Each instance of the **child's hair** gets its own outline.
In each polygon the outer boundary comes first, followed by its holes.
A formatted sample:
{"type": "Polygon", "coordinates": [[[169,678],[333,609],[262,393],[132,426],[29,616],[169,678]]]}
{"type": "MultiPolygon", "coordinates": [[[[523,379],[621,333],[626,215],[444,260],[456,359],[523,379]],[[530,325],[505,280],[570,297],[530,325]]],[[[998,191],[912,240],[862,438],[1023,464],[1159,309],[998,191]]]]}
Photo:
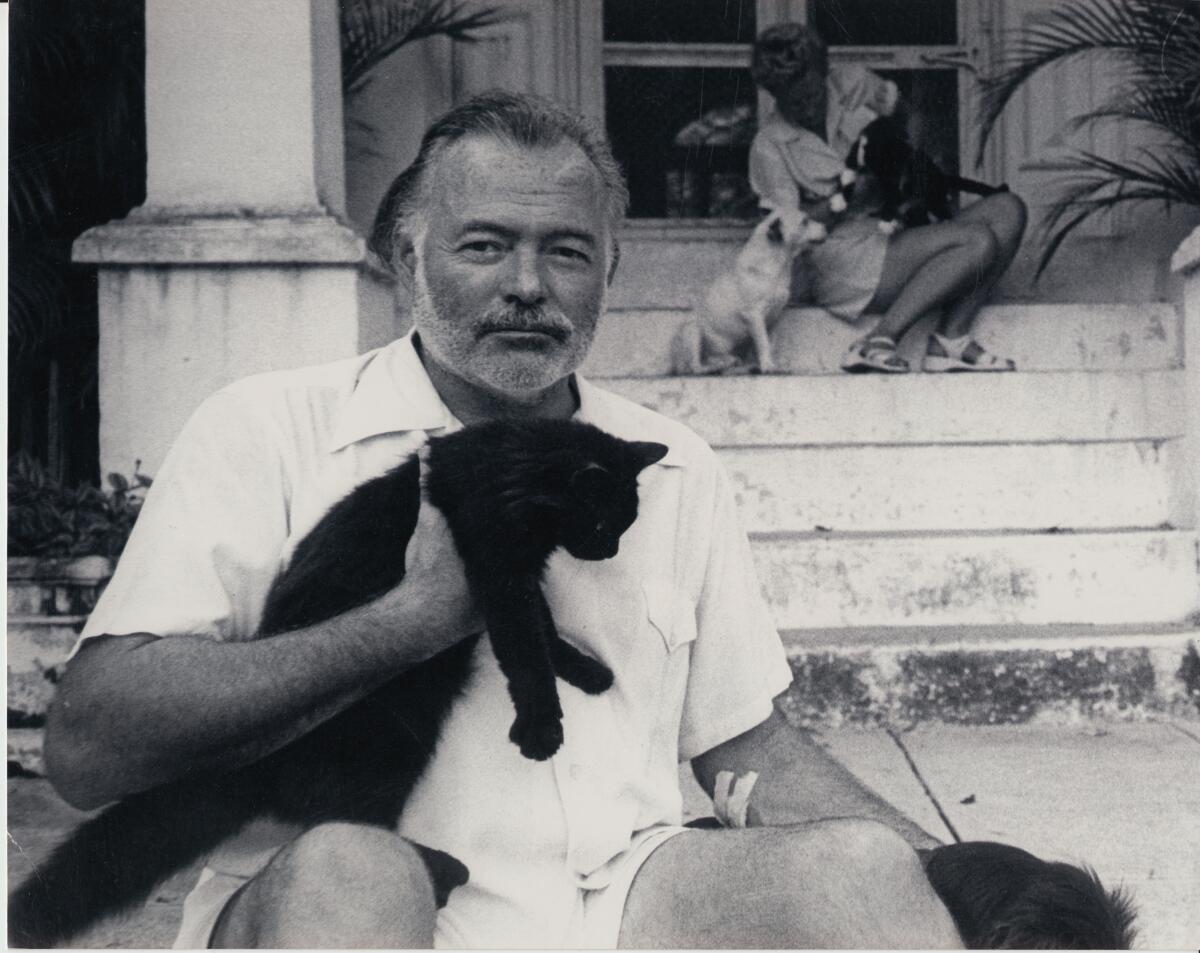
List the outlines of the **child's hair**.
{"type": "Polygon", "coordinates": [[[784,23],[769,28],[759,35],[754,45],[751,70],[754,81],[773,95],[788,85],[798,76],[808,73],[817,73],[824,77],[828,67],[828,55],[825,43],[817,31],[800,23],[784,23]]]}

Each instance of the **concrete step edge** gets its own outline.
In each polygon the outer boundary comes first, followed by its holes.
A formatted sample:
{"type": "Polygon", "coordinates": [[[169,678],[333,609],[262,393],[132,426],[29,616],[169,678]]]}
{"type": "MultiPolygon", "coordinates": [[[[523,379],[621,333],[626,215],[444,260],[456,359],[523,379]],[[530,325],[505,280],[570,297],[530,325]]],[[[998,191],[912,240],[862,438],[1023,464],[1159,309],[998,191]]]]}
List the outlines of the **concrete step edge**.
{"type": "Polygon", "coordinates": [[[1055,627],[1029,627],[1023,637],[980,641],[950,640],[932,644],[914,642],[867,645],[808,645],[793,631],[784,637],[795,681],[780,700],[791,717],[810,726],[881,723],[905,725],[927,722],[962,724],[1019,724],[1037,721],[1127,720],[1168,715],[1200,721],[1200,620],[1196,625],[1169,629],[1160,626],[1132,627],[1123,632],[1053,634],[1055,627]]]}
{"type": "Polygon", "coordinates": [[[780,628],[915,627],[966,625],[1179,624],[1200,610],[1200,576],[1197,532],[1192,530],[1137,532],[949,535],[832,536],[828,538],[754,539],[752,549],[760,585],[780,628]]]}
{"type": "Polygon", "coordinates": [[[1070,441],[1167,440],[1184,433],[1183,371],[1157,371],[1054,372],[1020,375],[822,375],[803,378],[781,376],[614,378],[602,382],[606,389],[685,424],[713,446],[928,445],[970,443],[1024,443],[1070,441]]]}
{"type": "MultiPolygon", "coordinates": [[[[974,333],[987,348],[1013,358],[1021,371],[1172,368],[1183,364],[1178,315],[1172,305],[1160,302],[1143,305],[1058,305],[1012,304],[988,306],[980,314],[974,333]]],[[[673,341],[680,326],[693,321],[693,310],[683,301],[671,307],[627,301],[609,310],[598,330],[596,342],[585,369],[597,376],[652,376],[673,371],[673,341]],[[631,334],[640,346],[630,350],[631,334]]],[[[847,323],[836,319],[819,308],[788,308],[770,331],[775,359],[780,370],[799,375],[839,373],[839,362],[850,343],[865,333],[868,322],[847,323]]],[[[900,352],[915,368],[920,366],[934,318],[921,319],[900,343],[900,352]]]]}

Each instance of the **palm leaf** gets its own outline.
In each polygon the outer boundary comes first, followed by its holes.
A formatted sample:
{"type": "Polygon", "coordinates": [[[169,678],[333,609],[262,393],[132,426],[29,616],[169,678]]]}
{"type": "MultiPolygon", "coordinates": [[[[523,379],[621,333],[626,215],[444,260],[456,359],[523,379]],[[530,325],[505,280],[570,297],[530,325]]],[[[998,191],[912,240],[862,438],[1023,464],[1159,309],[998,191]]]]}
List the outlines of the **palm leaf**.
{"type": "Polygon", "coordinates": [[[478,31],[503,20],[505,16],[499,7],[475,7],[462,0],[341,0],[342,71],[344,88],[348,91],[358,90],[371,70],[406,44],[431,36],[443,35],[458,41],[474,42],[478,31]]]}
{"type": "Polygon", "coordinates": [[[1187,77],[1196,75],[1200,58],[1200,4],[1195,0],[1078,0],[1050,11],[1043,20],[1023,30],[1008,34],[998,73],[983,81],[980,112],[981,142],[977,162],[982,160],[983,148],[1006,104],[1034,75],[1055,64],[1078,56],[1102,54],[1118,58],[1128,69],[1131,87],[1155,82],[1190,90],[1195,103],[1195,87],[1187,85],[1187,77]]]}
{"type": "Polygon", "coordinates": [[[1072,132],[1105,120],[1118,120],[1144,123],[1172,138],[1179,149],[1194,152],[1200,162],[1200,120],[1189,108],[1186,96],[1180,90],[1167,95],[1159,95],[1157,90],[1138,89],[1127,95],[1111,100],[1100,107],[1070,119],[1067,125],[1072,132]]]}
{"type": "Polygon", "coordinates": [[[1066,238],[1078,227],[1089,219],[1130,202],[1160,201],[1168,207],[1177,203],[1200,207],[1200,166],[1178,156],[1144,151],[1135,160],[1119,161],[1091,153],[1080,153],[1070,158],[1067,169],[1076,175],[1051,206],[1042,226],[1041,237],[1044,247],[1034,280],[1041,276],[1066,238]]]}

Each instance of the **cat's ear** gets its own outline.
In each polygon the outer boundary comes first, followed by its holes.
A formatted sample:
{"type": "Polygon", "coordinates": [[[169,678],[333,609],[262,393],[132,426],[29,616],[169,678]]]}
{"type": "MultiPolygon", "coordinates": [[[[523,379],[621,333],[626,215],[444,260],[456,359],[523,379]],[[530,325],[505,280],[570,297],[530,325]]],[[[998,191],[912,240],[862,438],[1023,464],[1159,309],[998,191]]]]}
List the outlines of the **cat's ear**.
{"type": "Polygon", "coordinates": [[[629,447],[636,464],[636,468],[638,472],[664,458],[668,452],[669,448],[661,443],[653,442],[638,441],[629,443],[629,447]]]}

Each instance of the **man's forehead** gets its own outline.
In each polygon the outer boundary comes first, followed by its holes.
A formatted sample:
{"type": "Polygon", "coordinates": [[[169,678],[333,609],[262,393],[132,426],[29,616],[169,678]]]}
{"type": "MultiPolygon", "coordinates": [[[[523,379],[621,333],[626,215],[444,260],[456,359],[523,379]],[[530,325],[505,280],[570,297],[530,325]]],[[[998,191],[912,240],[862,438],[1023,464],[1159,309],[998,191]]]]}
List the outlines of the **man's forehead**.
{"type": "Polygon", "coordinates": [[[435,199],[454,206],[492,196],[533,197],[547,198],[572,196],[575,201],[599,202],[603,193],[603,184],[598,170],[579,146],[566,140],[547,146],[530,146],[504,141],[492,136],[477,135],[467,137],[451,145],[436,163],[433,187],[435,199]]]}

